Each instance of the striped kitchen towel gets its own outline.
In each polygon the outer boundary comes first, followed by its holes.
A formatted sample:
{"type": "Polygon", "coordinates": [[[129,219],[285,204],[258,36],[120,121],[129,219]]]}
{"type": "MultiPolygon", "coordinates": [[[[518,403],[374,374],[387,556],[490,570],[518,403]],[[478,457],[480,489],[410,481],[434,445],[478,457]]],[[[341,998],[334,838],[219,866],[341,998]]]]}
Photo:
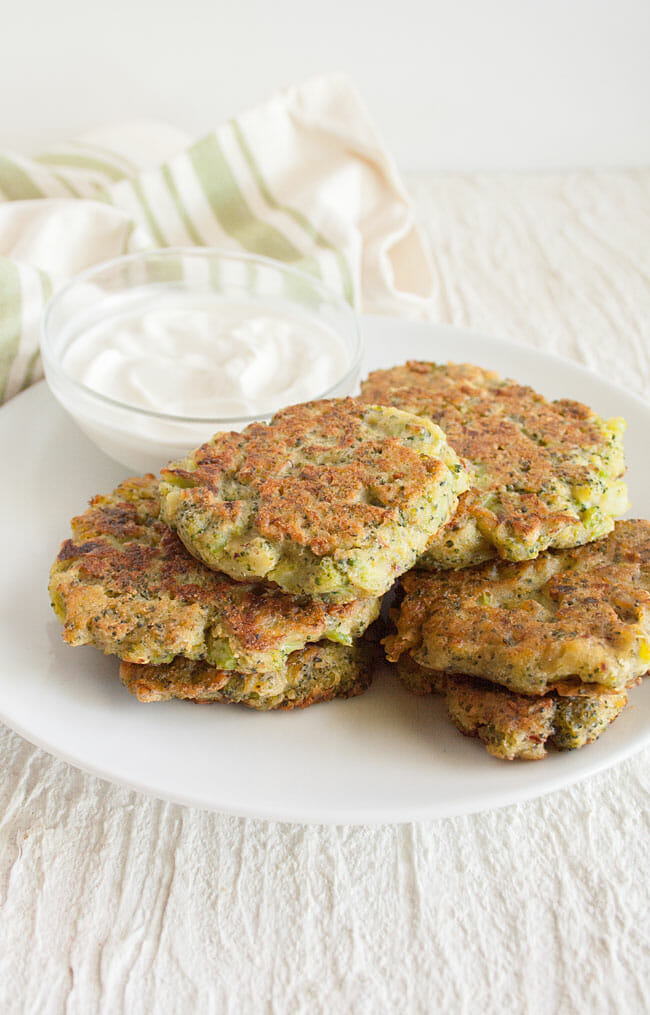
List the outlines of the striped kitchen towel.
{"type": "Polygon", "coordinates": [[[412,204],[391,158],[385,151],[356,90],[343,75],[314,78],[237,117],[193,143],[180,132],[160,124],[139,124],[98,131],[32,158],[0,152],[0,403],[41,377],[38,347],[42,310],[53,291],[84,268],[120,254],[155,247],[206,245],[254,252],[297,265],[314,274],[363,311],[426,317],[431,294],[432,274],[429,252],[415,222],[412,204]]]}

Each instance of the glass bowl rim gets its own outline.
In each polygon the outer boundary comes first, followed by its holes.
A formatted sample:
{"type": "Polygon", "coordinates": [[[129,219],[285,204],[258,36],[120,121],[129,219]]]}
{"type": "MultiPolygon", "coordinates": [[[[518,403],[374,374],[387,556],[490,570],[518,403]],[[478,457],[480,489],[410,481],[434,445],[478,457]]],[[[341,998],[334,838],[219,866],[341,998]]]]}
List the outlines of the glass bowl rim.
{"type": "Polygon", "coordinates": [[[102,394],[73,377],[62,367],[60,359],[52,354],[50,346],[50,323],[52,312],[74,286],[118,265],[153,257],[194,257],[217,256],[221,259],[270,267],[277,271],[306,281],[315,288],[330,302],[350,315],[354,332],[350,363],[345,373],[324,391],[315,395],[312,400],[322,400],[354,376],[360,366],[363,353],[363,340],[356,308],[315,276],[284,262],[265,256],[210,246],[200,247],[175,246],[150,249],[106,259],[78,273],[50,297],[44,310],[40,330],[40,350],[44,365],[78,392],[109,408],[129,412],[141,418],[165,421],[172,423],[202,425],[247,424],[272,416],[279,409],[245,416],[190,416],[149,410],[102,394]]]}

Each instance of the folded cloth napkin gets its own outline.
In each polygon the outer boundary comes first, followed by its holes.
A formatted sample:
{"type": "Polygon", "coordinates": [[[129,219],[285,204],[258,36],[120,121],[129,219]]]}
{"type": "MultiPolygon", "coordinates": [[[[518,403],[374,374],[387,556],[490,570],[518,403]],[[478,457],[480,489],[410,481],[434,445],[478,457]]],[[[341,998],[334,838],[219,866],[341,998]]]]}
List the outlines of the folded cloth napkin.
{"type": "Polygon", "coordinates": [[[249,251],[295,264],[313,273],[363,311],[425,317],[433,284],[428,248],[415,222],[412,204],[391,157],[386,153],[356,90],[343,75],[330,75],[310,80],[237,117],[192,144],[184,134],[165,125],[143,123],[96,131],[32,159],[0,152],[0,403],[41,377],[38,349],[42,310],[53,291],[84,268],[120,254],[154,247],[204,245],[249,251]]]}

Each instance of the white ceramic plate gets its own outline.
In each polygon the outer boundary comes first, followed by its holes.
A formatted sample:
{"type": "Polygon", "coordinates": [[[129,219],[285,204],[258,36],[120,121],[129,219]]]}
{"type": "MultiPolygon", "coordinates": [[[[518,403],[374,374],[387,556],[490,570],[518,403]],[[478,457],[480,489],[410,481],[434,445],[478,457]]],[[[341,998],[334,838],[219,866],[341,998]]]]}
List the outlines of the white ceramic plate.
{"type": "MultiPolygon", "coordinates": [[[[439,699],[409,696],[386,672],[379,672],[369,692],[358,698],[288,713],[261,714],[231,706],[200,707],[184,702],[141,705],[120,686],[117,659],[102,656],[92,648],[72,649],[64,644],[48,602],[47,575],[61,540],[69,535],[69,518],[82,511],[92,494],[109,491],[125,476],[120,467],[99,453],[63,413],[42,383],[7,404],[0,412],[0,458],[3,468],[3,495],[0,499],[0,636],[3,656],[0,671],[0,718],[33,743],[91,773],[162,798],[239,815],[305,822],[342,823],[395,822],[473,812],[542,795],[617,763],[650,742],[650,680],[632,692],[632,704],[597,743],[578,752],[552,753],[541,763],[503,763],[489,757],[477,741],[461,737],[445,718],[439,699]]],[[[628,421],[627,447],[633,516],[650,516],[650,476],[646,465],[650,407],[575,365],[530,349],[457,329],[368,317],[365,322],[367,369],[389,366],[409,358],[470,361],[528,382],[549,397],[570,396],[591,404],[601,415],[625,415],[628,421]]]]}

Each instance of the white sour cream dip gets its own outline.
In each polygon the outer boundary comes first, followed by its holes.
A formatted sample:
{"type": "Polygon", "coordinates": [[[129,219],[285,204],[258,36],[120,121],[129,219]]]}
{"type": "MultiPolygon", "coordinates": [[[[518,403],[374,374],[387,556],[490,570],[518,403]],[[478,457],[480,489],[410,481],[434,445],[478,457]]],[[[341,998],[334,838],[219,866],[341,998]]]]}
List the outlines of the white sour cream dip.
{"type": "Polygon", "coordinates": [[[71,338],[63,358],[63,367],[74,378],[93,391],[138,408],[172,415],[214,419],[267,415],[284,406],[317,397],[339,382],[351,364],[350,355],[336,332],[309,319],[257,306],[252,302],[236,303],[207,297],[202,304],[195,295],[187,306],[177,294],[142,307],[133,306],[90,324],[71,338]]]}

